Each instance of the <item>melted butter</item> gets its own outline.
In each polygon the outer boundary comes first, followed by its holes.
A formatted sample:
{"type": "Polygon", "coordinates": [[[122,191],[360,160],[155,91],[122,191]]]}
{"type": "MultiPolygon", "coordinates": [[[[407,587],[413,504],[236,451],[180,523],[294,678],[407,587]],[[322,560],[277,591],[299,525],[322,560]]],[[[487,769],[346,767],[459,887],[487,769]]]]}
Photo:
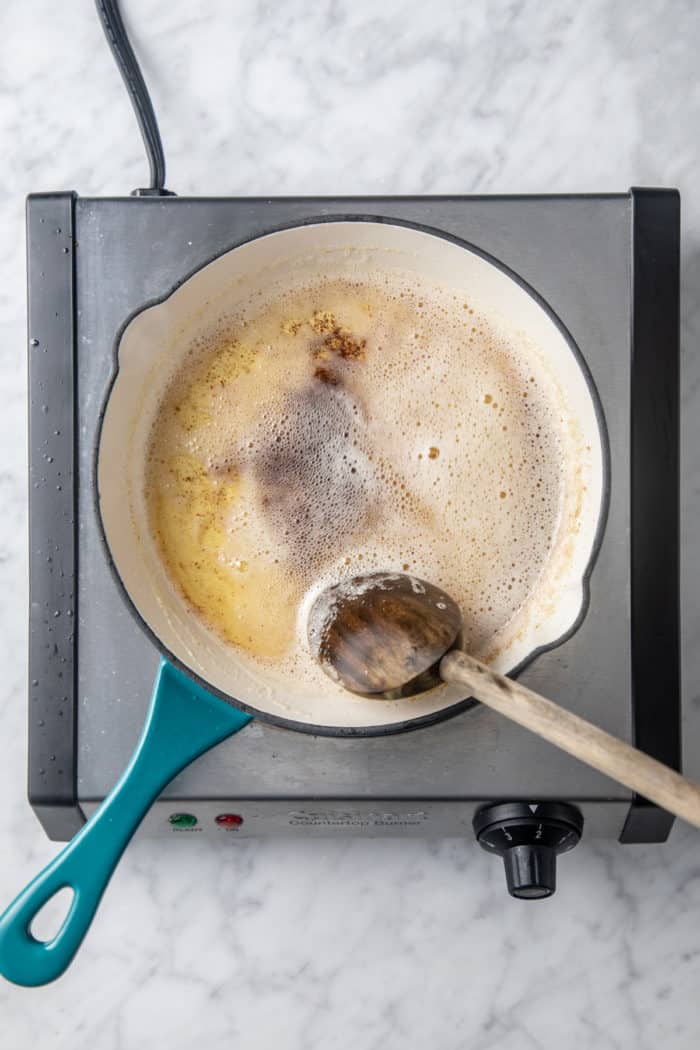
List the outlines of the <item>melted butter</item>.
{"type": "Polygon", "coordinates": [[[163,473],[167,479],[152,495],[150,501],[153,526],[156,530],[172,576],[195,609],[229,642],[270,661],[285,654],[294,626],[294,601],[300,597],[273,559],[263,556],[243,528],[232,525],[243,498],[240,481],[210,476],[196,457],[178,453],[169,458],[163,473]]]}
{"type": "Polygon", "coordinates": [[[526,602],[544,568],[555,539],[565,485],[555,396],[527,354],[492,331],[484,318],[460,311],[436,289],[390,289],[377,284],[334,280],[252,302],[194,346],[166,389],[150,439],[146,490],[151,528],[171,577],[193,609],[217,635],[266,664],[304,674],[304,645],[297,616],[307,593],[320,582],[368,571],[409,571],[449,590],[464,611],[466,645],[478,655],[526,602]]]}

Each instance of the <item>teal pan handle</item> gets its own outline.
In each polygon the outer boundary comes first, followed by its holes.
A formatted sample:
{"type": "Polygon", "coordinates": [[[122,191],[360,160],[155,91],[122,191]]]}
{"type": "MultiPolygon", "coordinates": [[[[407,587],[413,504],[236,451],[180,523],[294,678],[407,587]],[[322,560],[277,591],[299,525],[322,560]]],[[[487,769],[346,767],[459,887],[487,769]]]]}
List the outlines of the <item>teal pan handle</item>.
{"type": "Polygon", "coordinates": [[[58,978],[68,967],[83,941],[106,887],[123,852],[154,800],[175,775],[201,754],[245,726],[251,717],[204,690],[164,660],[159,669],[144,730],[128,767],[105,801],[60,854],[21,892],[0,918],[0,975],[21,986],[41,986],[58,978]],[[33,919],[49,899],[66,886],[73,891],[73,898],[64,922],[51,941],[38,941],[29,930],[33,919]]]}

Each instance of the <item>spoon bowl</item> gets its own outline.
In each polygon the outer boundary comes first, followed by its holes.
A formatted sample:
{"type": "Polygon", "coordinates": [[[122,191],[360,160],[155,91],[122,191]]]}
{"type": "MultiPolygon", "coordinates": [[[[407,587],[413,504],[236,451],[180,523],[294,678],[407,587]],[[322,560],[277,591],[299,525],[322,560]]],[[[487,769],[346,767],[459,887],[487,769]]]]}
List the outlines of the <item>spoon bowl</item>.
{"type": "Polygon", "coordinates": [[[451,597],[437,586],[412,576],[394,573],[374,573],[345,580],[321,593],[311,607],[307,627],[308,640],[313,654],[326,674],[349,690],[360,695],[391,699],[423,692],[442,683],[438,665],[443,656],[458,643],[462,622],[460,609],[451,597]]]}

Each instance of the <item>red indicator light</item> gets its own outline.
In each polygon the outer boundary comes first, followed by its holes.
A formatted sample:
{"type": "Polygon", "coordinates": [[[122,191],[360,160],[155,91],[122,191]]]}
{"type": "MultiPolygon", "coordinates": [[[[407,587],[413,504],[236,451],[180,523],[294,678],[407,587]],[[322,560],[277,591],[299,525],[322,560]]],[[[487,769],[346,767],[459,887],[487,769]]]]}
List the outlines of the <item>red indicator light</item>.
{"type": "Polygon", "coordinates": [[[216,815],[215,821],[218,825],[226,827],[236,828],[243,824],[243,817],[237,814],[227,813],[216,815]]]}

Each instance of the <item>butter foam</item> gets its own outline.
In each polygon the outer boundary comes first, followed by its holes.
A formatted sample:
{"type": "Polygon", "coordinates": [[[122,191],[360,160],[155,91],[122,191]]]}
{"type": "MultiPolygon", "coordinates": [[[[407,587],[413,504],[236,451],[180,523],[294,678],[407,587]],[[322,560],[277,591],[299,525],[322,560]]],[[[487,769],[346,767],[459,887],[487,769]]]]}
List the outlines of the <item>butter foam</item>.
{"type": "Polygon", "coordinates": [[[564,511],[576,504],[575,458],[567,429],[562,396],[535,346],[479,311],[478,304],[443,289],[376,274],[357,280],[331,278],[293,288],[271,288],[221,320],[195,342],[166,387],[149,440],[146,492],[151,530],[170,576],[193,610],[213,632],[266,667],[320,684],[306,642],[306,609],[320,589],[345,577],[373,571],[406,572],[429,580],[451,593],[463,612],[465,648],[488,660],[518,630],[558,548],[564,511]]]}

